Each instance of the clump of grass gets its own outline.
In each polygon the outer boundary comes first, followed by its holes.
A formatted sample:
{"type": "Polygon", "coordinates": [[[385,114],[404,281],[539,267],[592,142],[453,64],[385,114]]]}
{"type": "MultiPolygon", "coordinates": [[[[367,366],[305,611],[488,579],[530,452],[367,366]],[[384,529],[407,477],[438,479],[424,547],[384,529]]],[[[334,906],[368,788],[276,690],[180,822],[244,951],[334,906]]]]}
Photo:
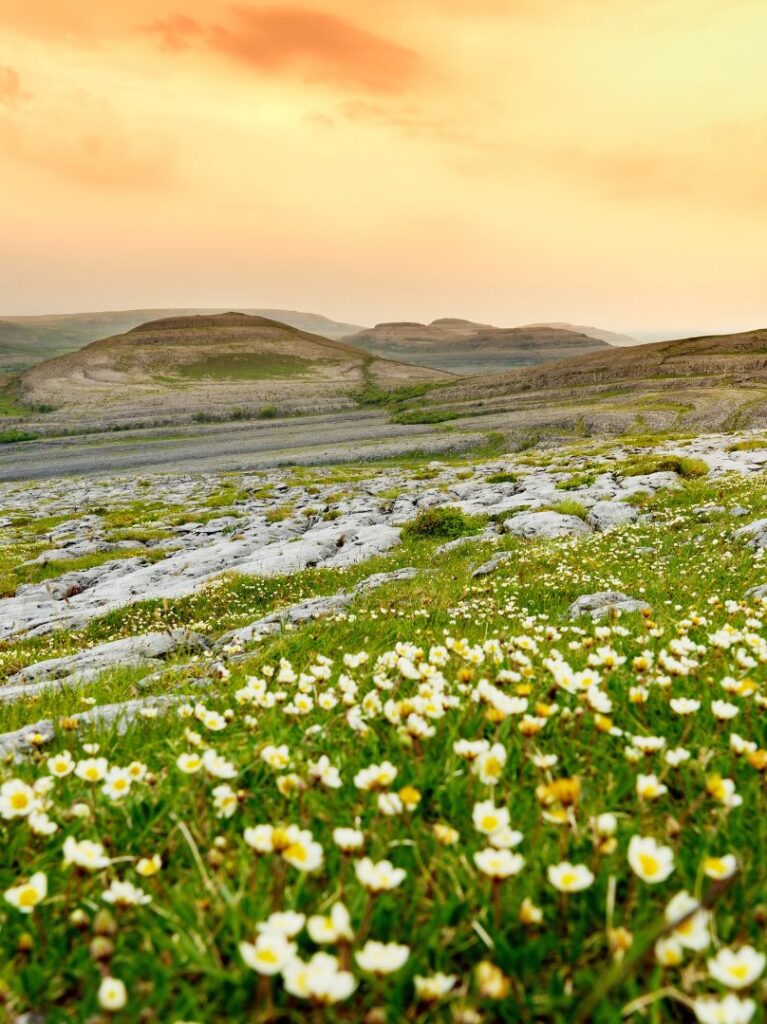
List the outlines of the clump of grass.
{"type": "Polygon", "coordinates": [[[647,475],[658,472],[673,472],[686,479],[695,479],[708,475],[709,467],[704,460],[692,457],[672,455],[651,455],[629,460],[619,467],[619,471],[625,476],[647,475]]]}
{"type": "Polygon", "coordinates": [[[727,447],[727,452],[748,451],[752,451],[763,450],[767,448],[767,438],[754,438],[734,443],[727,447]]]}
{"type": "Polygon", "coordinates": [[[421,410],[406,410],[392,414],[392,422],[400,424],[435,424],[452,420],[458,418],[459,414],[448,410],[440,409],[425,409],[421,410]]]}
{"type": "Polygon", "coordinates": [[[582,503],[572,499],[566,499],[556,503],[552,504],[542,509],[556,512],[563,515],[575,516],[583,520],[587,519],[588,510],[582,503]]]}
{"type": "Polygon", "coordinates": [[[573,473],[564,480],[558,481],[555,485],[556,489],[565,491],[574,490],[593,484],[596,478],[596,473],[582,472],[580,473],[573,473]]]}
{"type": "Polygon", "coordinates": [[[23,430],[10,429],[0,432],[0,444],[5,444],[36,440],[41,436],[37,433],[23,430]]]}
{"type": "Polygon", "coordinates": [[[485,478],[486,482],[492,484],[513,483],[519,480],[518,474],[508,471],[503,471],[489,475],[485,478]]]}
{"type": "Polygon", "coordinates": [[[403,526],[402,535],[403,540],[418,539],[433,539],[448,540],[472,534],[478,532],[482,525],[479,517],[465,515],[460,509],[450,506],[423,510],[412,520],[403,526]]]}

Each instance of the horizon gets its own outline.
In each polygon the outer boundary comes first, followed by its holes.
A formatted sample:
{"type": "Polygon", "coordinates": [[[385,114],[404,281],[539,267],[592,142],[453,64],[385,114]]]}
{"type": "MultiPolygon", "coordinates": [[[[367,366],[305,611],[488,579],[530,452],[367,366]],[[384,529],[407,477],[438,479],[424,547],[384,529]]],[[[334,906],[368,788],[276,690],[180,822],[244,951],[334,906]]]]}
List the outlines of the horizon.
{"type": "Polygon", "coordinates": [[[395,0],[387,6],[339,0],[308,0],[296,5],[230,5],[222,0],[167,0],[105,6],[82,0],[67,12],[48,0],[28,8],[0,0],[0,182],[7,250],[0,299],[9,316],[139,308],[260,307],[312,311],[360,325],[406,319],[429,323],[450,306],[467,319],[503,325],[565,321],[631,334],[729,333],[765,323],[762,242],[767,214],[762,178],[767,76],[760,50],[767,25],[767,8],[751,0],[731,2],[572,0],[553,9],[539,0],[510,5],[496,0],[395,0]]]}

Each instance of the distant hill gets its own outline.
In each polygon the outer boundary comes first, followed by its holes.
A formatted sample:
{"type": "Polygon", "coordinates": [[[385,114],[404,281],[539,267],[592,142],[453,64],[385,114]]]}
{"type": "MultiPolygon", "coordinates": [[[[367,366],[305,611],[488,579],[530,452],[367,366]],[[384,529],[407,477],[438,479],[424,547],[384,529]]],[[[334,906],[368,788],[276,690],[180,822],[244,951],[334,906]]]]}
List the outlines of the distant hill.
{"type": "MultiPolygon", "coordinates": [[[[47,359],[80,349],[95,340],[123,333],[145,323],[163,318],[195,315],[225,313],[231,310],[221,309],[153,309],[14,317],[0,317],[0,371],[19,372],[47,359]]],[[[337,322],[318,314],[274,309],[241,309],[235,311],[268,318],[303,330],[337,340],[362,329],[357,325],[337,322]]]]}
{"type": "Polygon", "coordinates": [[[379,359],[352,346],[315,335],[267,318],[234,313],[164,318],[138,326],[123,334],[94,342],[82,349],[41,363],[24,372],[17,382],[22,400],[30,406],[49,407],[82,420],[88,417],[141,419],[185,415],[225,415],[238,408],[252,413],[268,407],[283,412],[305,412],[354,407],[353,394],[366,386],[390,388],[450,378],[440,371],[379,359]]]}
{"type": "Polygon", "coordinates": [[[380,357],[400,359],[426,366],[432,366],[458,374],[483,374],[550,361],[608,348],[607,341],[585,333],[586,329],[577,329],[567,326],[543,324],[504,328],[453,318],[441,318],[426,324],[411,322],[382,323],[351,335],[345,341],[380,357]]]}

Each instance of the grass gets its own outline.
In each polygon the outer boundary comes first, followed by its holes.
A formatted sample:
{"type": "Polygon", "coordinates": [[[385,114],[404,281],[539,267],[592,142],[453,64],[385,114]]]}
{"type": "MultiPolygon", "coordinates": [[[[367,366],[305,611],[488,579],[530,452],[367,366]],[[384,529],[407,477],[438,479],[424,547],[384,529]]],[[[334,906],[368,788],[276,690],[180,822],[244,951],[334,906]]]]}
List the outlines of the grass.
{"type": "Polygon", "coordinates": [[[8,429],[10,430],[0,431],[0,444],[7,444],[35,440],[41,436],[37,433],[19,429],[8,429]]]}
{"type": "Polygon", "coordinates": [[[645,475],[658,472],[673,472],[686,479],[693,479],[702,477],[708,474],[709,470],[707,463],[701,459],[683,456],[667,455],[650,455],[627,460],[617,468],[625,476],[645,475]]]}
{"type": "Polygon", "coordinates": [[[582,503],[572,499],[567,499],[545,506],[545,509],[556,512],[562,515],[574,516],[584,520],[588,517],[588,510],[582,503]]]}
{"type": "Polygon", "coordinates": [[[465,515],[460,509],[447,506],[423,510],[412,520],[405,524],[402,530],[403,539],[423,538],[449,540],[476,533],[481,529],[483,522],[479,517],[465,515]]]}
{"type": "Polygon", "coordinates": [[[199,361],[179,367],[177,372],[183,377],[193,380],[230,380],[234,381],[267,379],[276,377],[297,376],[304,375],[311,371],[314,365],[311,361],[295,356],[267,353],[229,353],[217,355],[211,355],[199,361]]]}
{"type": "MultiPolygon", "coordinates": [[[[369,1022],[425,1024],[481,1020],[504,1024],[692,1021],[687,1004],[705,994],[724,995],[705,967],[716,947],[682,951],[682,966],[660,968],[652,949],[671,897],[683,890],[710,899],[717,945],[764,947],[763,912],[767,855],[767,795],[759,758],[735,752],[730,733],[767,749],[764,672],[767,608],[743,597],[764,576],[761,562],[724,521],[701,522],[697,510],[709,504],[744,505],[751,520],[767,515],[767,487],[761,478],[699,476],[645,500],[653,520],[613,532],[532,544],[514,537],[433,557],[443,527],[406,531],[402,546],[365,564],[267,579],[227,575],[189,598],[142,603],[104,615],[82,630],[0,644],[0,670],[146,629],[188,625],[214,638],[279,606],[345,588],[372,573],[414,564],[419,575],[360,597],[343,613],[277,634],[227,659],[228,679],[209,668],[221,653],[145,682],[146,670],[119,670],[81,687],[0,708],[2,730],[49,715],[56,723],[87,705],[151,693],[190,695],[188,712],[138,720],[125,730],[57,726],[54,740],[3,773],[31,782],[50,773],[46,758],[65,749],[81,760],[89,742],[113,765],[145,764],[149,774],[118,801],[73,774],[55,781],[46,812],[60,827],[52,836],[35,835],[22,817],[1,821],[0,893],[39,870],[48,876],[48,897],[29,916],[4,903],[0,991],[8,1015],[41,1010],[54,1022],[87,1020],[100,1013],[96,994],[105,971],[126,983],[127,1005],[109,1018],[118,1024],[139,1020],[369,1022]],[[351,997],[326,1010],[288,994],[280,977],[262,980],[245,965],[240,946],[275,909],[325,915],[339,899],[348,909],[355,938],[326,947],[352,969],[358,985],[351,997]],[[473,808],[482,800],[509,810],[524,861],[517,875],[493,883],[475,858],[491,841],[477,829],[473,808]],[[308,830],[323,851],[322,863],[311,873],[296,869],[279,851],[259,855],[243,839],[248,826],[293,824],[308,830]],[[359,827],[372,860],[389,859],[406,873],[400,885],[379,895],[368,894],[332,837],[337,826],[359,827]],[[571,624],[566,609],[581,593],[618,589],[649,602],[652,616],[571,624]],[[233,765],[231,817],[219,815],[213,793],[225,780],[177,768],[180,755],[210,746],[233,765]],[[634,835],[651,836],[672,851],[674,872],[658,885],[639,879],[626,858],[634,835]],[[378,979],[361,969],[353,956],[370,939],[408,945],[404,967],[378,979]],[[62,866],[62,845],[69,836],[102,842],[113,863],[91,874],[62,866]],[[588,867],[594,878],[584,890],[563,895],[549,882],[548,869],[564,860],[588,867]],[[461,754],[460,740],[500,745],[505,761],[495,779],[461,754]],[[114,880],[130,880],[152,898],[146,906],[109,907],[102,895],[114,880]],[[554,669],[565,663],[576,673],[591,668],[610,709],[594,707],[595,692],[557,681],[554,669]],[[719,889],[703,872],[706,856],[732,853],[739,859],[737,875],[719,889]],[[691,754],[675,769],[658,753],[626,755],[652,736],[691,754]],[[453,979],[443,997],[430,1003],[419,997],[415,979],[440,971],[453,979]],[[359,788],[357,774],[388,761],[397,772],[379,791],[359,788]],[[509,556],[493,575],[474,581],[470,569],[492,549],[509,556]],[[655,773],[668,789],[653,800],[637,796],[638,776],[655,773]],[[338,789],[317,780],[315,764],[324,756],[340,773],[338,789]],[[161,856],[160,873],[144,878],[135,870],[138,856],[161,856]],[[700,711],[683,718],[670,703],[677,696],[701,700],[700,711]],[[717,778],[731,779],[743,806],[727,808],[717,778]],[[285,768],[270,767],[268,747],[283,744],[289,749],[285,768]],[[594,823],[605,811],[615,815],[615,836],[599,835],[594,823]],[[738,709],[729,723],[711,712],[719,698],[738,709]],[[531,904],[541,911],[538,924],[522,911],[531,904]]],[[[147,502],[131,505],[137,530],[160,511],[147,502]]],[[[295,940],[304,960],[319,949],[303,929],[295,940]]],[[[39,544],[28,525],[19,527],[18,544],[39,544]]],[[[765,1022],[759,986],[754,1022],[765,1022]]]]}

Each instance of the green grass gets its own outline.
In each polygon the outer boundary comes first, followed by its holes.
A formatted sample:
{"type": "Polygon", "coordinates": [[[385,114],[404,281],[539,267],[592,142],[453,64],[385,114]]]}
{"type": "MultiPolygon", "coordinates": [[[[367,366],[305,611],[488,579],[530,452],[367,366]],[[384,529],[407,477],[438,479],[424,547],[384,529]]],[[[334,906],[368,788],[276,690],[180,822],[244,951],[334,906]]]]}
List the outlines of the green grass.
{"type": "Polygon", "coordinates": [[[0,431],[0,444],[7,444],[35,440],[41,436],[37,433],[18,429],[8,429],[10,430],[0,431]]]}
{"type": "Polygon", "coordinates": [[[705,476],[709,471],[707,463],[701,459],[682,456],[664,455],[650,455],[630,459],[616,467],[625,476],[631,476],[644,475],[659,472],[674,472],[686,479],[693,479],[705,476]]]}
{"type": "MultiPolygon", "coordinates": [[[[671,898],[682,889],[702,897],[716,889],[701,870],[705,855],[737,854],[739,874],[712,902],[717,943],[765,948],[763,916],[767,854],[767,795],[762,774],[729,744],[732,731],[767,749],[763,642],[767,639],[767,609],[743,600],[747,588],[763,580],[762,567],[725,521],[700,522],[698,511],[705,504],[745,505],[752,520],[767,515],[767,487],[760,477],[687,478],[681,488],[645,499],[654,519],[623,531],[535,543],[512,537],[432,556],[441,534],[431,529],[406,535],[402,546],[365,564],[269,579],[225,576],[190,598],[139,603],[94,620],[86,629],[0,644],[0,671],[146,629],[190,625],[212,637],[285,604],[352,585],[372,573],[415,564],[419,575],[360,597],[344,613],[277,634],[228,660],[229,678],[193,685],[214,659],[202,657],[145,684],[146,670],[118,670],[90,684],[15,705],[0,704],[0,729],[10,729],[47,715],[56,721],[84,708],[88,695],[102,703],[149,693],[184,695],[230,717],[220,732],[177,714],[136,722],[126,730],[57,727],[54,741],[21,763],[5,765],[4,779],[48,776],[47,756],[62,749],[84,758],[83,743],[95,742],[113,766],[142,761],[151,774],[119,802],[72,774],[55,782],[47,812],[60,828],[50,837],[33,835],[23,819],[0,820],[4,854],[0,867],[0,893],[36,871],[46,872],[50,896],[28,917],[5,903],[0,941],[0,992],[8,1015],[42,1010],[53,1023],[93,1019],[102,971],[125,981],[129,1000],[113,1024],[137,1021],[268,1021],[269,998],[277,1005],[273,1020],[436,1024],[477,1019],[504,1024],[607,1024],[693,1020],[680,1000],[724,991],[707,977],[706,960],[715,950],[685,951],[683,967],[661,970],[653,961],[652,942],[671,898]],[[409,945],[405,967],[376,981],[349,961],[359,984],[351,998],[326,1011],[288,996],[279,978],[263,983],[244,965],[238,946],[275,909],[324,914],[338,899],[350,910],[356,952],[369,938],[409,945]],[[494,886],[473,859],[488,844],[471,819],[480,799],[508,808],[525,862],[519,874],[494,886]],[[317,872],[301,873],[275,853],[260,856],[243,841],[247,826],[294,824],[310,831],[325,855],[317,872]],[[407,873],[400,887],[370,898],[333,842],[333,828],[356,825],[365,833],[365,853],[376,861],[387,857],[407,873]],[[233,817],[216,817],[212,794],[221,779],[180,773],[175,760],[193,747],[194,732],[235,766],[233,817]],[[583,592],[619,589],[649,602],[653,614],[593,624],[567,621],[567,606],[583,592]],[[651,836],[673,850],[674,873],[653,886],[635,877],[627,862],[628,844],[635,834],[651,836]],[[384,815],[376,794],[355,786],[357,772],[388,760],[398,769],[390,793],[418,796],[412,810],[384,815]],[[599,716],[585,691],[558,687],[550,666],[556,656],[580,672],[594,660],[612,710],[599,716]],[[453,747],[458,739],[501,743],[507,759],[496,786],[486,785],[453,747]],[[67,836],[102,841],[115,862],[101,871],[79,875],[62,865],[61,846],[67,836]],[[584,891],[561,896],[548,881],[547,869],[565,859],[590,867],[595,879],[584,891]],[[637,737],[664,737],[667,748],[686,747],[692,757],[678,768],[668,767],[662,752],[630,760],[625,753],[637,737]],[[153,897],[146,907],[107,908],[101,895],[114,879],[128,879],[153,897]],[[457,977],[452,995],[430,1006],[416,998],[413,978],[437,971],[457,977]],[[523,735],[523,710],[488,701],[484,681],[528,703],[527,714],[545,723],[540,733],[523,735]],[[497,1000],[478,986],[477,964],[490,960],[508,981],[508,994],[497,1000]],[[744,805],[728,811],[709,791],[715,775],[731,778],[744,805]],[[546,786],[556,779],[578,779],[579,792],[563,815],[546,786]],[[340,788],[326,788],[311,777],[310,764],[324,755],[340,770],[340,788]],[[637,799],[638,774],[657,773],[669,790],[655,801],[637,799]],[[472,580],[471,569],[493,549],[509,555],[493,576],[472,580]],[[266,745],[285,743],[292,763],[278,773],[260,757],[266,745]],[[608,810],[618,819],[614,848],[595,835],[593,820],[608,810]],[[164,869],[151,879],[136,874],[135,857],[160,854],[164,869]],[[699,698],[702,709],[687,719],[673,712],[669,700],[679,696],[699,698]],[[735,720],[721,723],[711,712],[711,701],[725,698],[739,709],[735,720]],[[634,938],[630,953],[617,962],[610,948],[619,927],[634,938]],[[541,909],[542,922],[532,926],[519,920],[525,898],[541,909]],[[722,680],[753,681],[755,693],[726,694],[722,680]],[[713,639],[724,626],[737,631],[735,643],[719,646],[713,639]],[[292,795],[277,783],[292,774],[306,787],[292,795]],[[300,692],[315,702],[304,714],[289,709],[300,692]],[[439,842],[437,823],[457,830],[454,845],[439,842]],[[647,1000],[647,1013],[623,1012],[636,999],[647,1000]],[[274,702],[247,699],[263,684],[274,702]],[[353,730],[352,704],[365,721],[366,731],[353,730]],[[663,661],[690,658],[683,673],[663,661]],[[331,692],[340,700],[326,709],[318,703],[331,692]],[[72,813],[79,802],[89,807],[88,819],[72,813]],[[416,714],[433,733],[424,738],[416,714]],[[558,759],[545,768],[538,755],[558,759]]],[[[304,959],[320,948],[302,931],[296,941],[304,959]]],[[[135,530],[154,511],[137,502],[135,530]]],[[[753,1021],[764,1024],[762,993],[759,1002],[753,1021]]],[[[347,468],[324,475],[348,480],[347,468]]]]}
{"type": "Polygon", "coordinates": [[[309,360],[294,356],[266,353],[229,353],[209,356],[196,362],[179,367],[177,371],[182,377],[193,380],[256,380],[304,375],[312,371],[314,364],[309,360]]]}
{"type": "Polygon", "coordinates": [[[582,503],[572,499],[566,499],[559,502],[546,506],[545,508],[563,515],[573,516],[585,520],[588,514],[588,510],[582,503]]]}
{"type": "Polygon", "coordinates": [[[481,529],[483,522],[479,517],[465,515],[460,509],[447,506],[423,510],[412,520],[405,524],[402,529],[402,538],[408,541],[415,538],[449,540],[475,533],[481,529]]]}

